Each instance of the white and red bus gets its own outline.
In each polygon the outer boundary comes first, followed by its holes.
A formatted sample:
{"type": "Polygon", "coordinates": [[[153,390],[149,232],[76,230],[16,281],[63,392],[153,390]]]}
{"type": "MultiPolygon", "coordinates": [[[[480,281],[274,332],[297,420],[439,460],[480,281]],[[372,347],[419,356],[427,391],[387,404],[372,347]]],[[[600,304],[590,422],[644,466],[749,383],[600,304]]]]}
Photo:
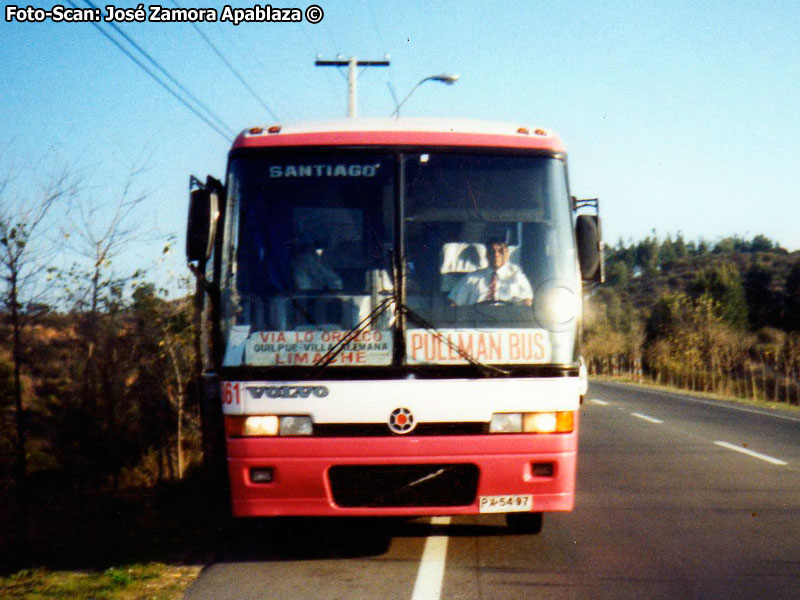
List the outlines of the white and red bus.
{"type": "Polygon", "coordinates": [[[209,400],[224,414],[225,452],[233,516],[405,516],[507,513],[509,524],[532,531],[540,530],[543,512],[572,510],[574,502],[580,402],[587,385],[578,350],[583,284],[602,278],[598,215],[577,213],[582,204],[569,194],[565,148],[558,137],[549,131],[504,124],[442,119],[352,119],[248,129],[237,137],[230,152],[226,183],[194,181],[186,253],[201,279],[205,301],[206,379],[217,392],[209,400]],[[501,280],[489,297],[476,292],[471,300],[454,290],[495,266],[491,252],[501,253],[518,281],[501,280]]]}

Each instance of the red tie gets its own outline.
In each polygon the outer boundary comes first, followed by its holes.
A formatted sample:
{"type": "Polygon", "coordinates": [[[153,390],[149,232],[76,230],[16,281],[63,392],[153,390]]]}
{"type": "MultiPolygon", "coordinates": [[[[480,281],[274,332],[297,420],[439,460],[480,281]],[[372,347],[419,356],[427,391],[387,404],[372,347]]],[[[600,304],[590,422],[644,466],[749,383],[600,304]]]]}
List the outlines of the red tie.
{"type": "Polygon", "coordinates": [[[497,272],[494,271],[491,278],[488,290],[487,297],[487,301],[495,301],[496,299],[498,280],[497,272]]]}

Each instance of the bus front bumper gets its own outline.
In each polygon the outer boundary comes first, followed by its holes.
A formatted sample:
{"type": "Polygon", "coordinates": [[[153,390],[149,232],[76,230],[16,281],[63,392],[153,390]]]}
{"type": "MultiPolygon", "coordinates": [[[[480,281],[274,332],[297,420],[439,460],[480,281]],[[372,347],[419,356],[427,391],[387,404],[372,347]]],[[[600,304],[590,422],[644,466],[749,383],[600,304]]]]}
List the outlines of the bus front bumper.
{"type": "Polygon", "coordinates": [[[570,511],[574,505],[577,447],[577,430],[568,434],[489,434],[481,436],[336,438],[228,438],[228,469],[231,487],[233,515],[238,517],[297,516],[409,516],[474,514],[523,510],[533,512],[570,511]]]}

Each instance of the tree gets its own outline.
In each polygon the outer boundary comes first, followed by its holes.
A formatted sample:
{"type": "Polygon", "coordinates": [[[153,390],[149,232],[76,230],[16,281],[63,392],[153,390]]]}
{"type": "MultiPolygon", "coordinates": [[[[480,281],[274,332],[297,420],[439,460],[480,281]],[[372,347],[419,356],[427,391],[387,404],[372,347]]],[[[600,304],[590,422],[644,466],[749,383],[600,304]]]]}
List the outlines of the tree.
{"type": "Polygon", "coordinates": [[[750,252],[762,252],[769,251],[773,249],[778,247],[778,245],[764,235],[759,234],[755,236],[751,242],[750,247],[750,252]]]}
{"type": "Polygon", "coordinates": [[[666,338],[677,325],[678,318],[677,314],[679,304],[686,301],[682,293],[677,295],[662,295],[653,305],[646,323],[645,332],[645,340],[648,345],[660,339],[666,338]]]}
{"type": "MultiPolygon", "coordinates": [[[[192,307],[187,299],[169,302],[156,296],[153,284],[141,284],[133,293],[131,309],[133,320],[131,347],[136,354],[139,374],[136,385],[141,397],[149,397],[151,401],[151,411],[161,414],[161,422],[155,423],[160,451],[160,464],[165,466],[179,478],[183,478],[187,463],[185,451],[187,416],[187,405],[188,389],[192,374],[194,333],[192,325],[192,307]],[[168,450],[174,432],[174,455],[168,450]],[[173,457],[177,465],[172,468],[173,457]],[[165,424],[172,425],[172,431],[165,424]]],[[[159,466],[159,478],[163,478],[163,469],[159,466]]]]}
{"type": "Polygon", "coordinates": [[[715,387],[721,379],[720,322],[719,311],[714,300],[706,294],[694,299],[682,293],[661,296],[653,309],[646,325],[646,341],[644,353],[650,368],[655,370],[658,381],[663,376],[669,383],[691,388],[707,390],[715,387]]]}
{"type": "Polygon", "coordinates": [[[661,245],[659,252],[659,265],[662,271],[668,271],[678,257],[676,252],[675,245],[669,236],[667,236],[661,245]]]}
{"type": "Polygon", "coordinates": [[[636,254],[636,264],[641,268],[643,273],[649,277],[658,273],[659,257],[659,246],[657,238],[655,236],[652,238],[648,236],[647,238],[636,245],[635,256],[636,254]]]}
{"type": "Polygon", "coordinates": [[[13,381],[13,366],[0,356],[0,493],[6,494],[6,485],[10,484],[14,466],[14,429],[12,412],[14,408],[13,381]]]}
{"type": "Polygon", "coordinates": [[[786,339],[786,334],[782,330],[765,327],[756,332],[756,342],[751,349],[758,359],[761,378],[761,385],[764,395],[764,399],[769,399],[769,384],[772,383],[772,399],[777,402],[779,393],[778,376],[779,364],[786,339]]]}
{"type": "Polygon", "coordinates": [[[70,408],[80,421],[97,423],[97,427],[83,427],[76,430],[81,457],[73,465],[79,493],[82,497],[88,485],[110,475],[116,488],[124,450],[124,439],[122,435],[122,415],[131,407],[119,401],[124,392],[124,373],[127,357],[119,341],[124,333],[125,287],[140,274],[120,275],[115,272],[114,261],[140,233],[133,217],[146,196],[135,190],[136,180],[144,174],[144,168],[133,168],[115,200],[99,202],[84,198],[74,209],[75,216],[65,234],[70,240],[69,248],[78,258],[62,277],[66,282],[66,300],[76,321],[75,334],[79,349],[76,358],[76,372],[70,408]]]}
{"type": "Polygon", "coordinates": [[[614,262],[620,262],[626,265],[628,272],[632,272],[636,266],[636,249],[632,244],[627,247],[621,238],[613,250],[609,246],[605,247],[608,252],[607,259],[609,263],[614,262]]]}
{"type": "Polygon", "coordinates": [[[798,377],[798,371],[800,371],[800,333],[794,332],[789,332],[785,337],[785,341],[782,354],[784,359],[784,394],[787,402],[792,403],[794,398],[797,398],[795,404],[800,404],[800,377],[798,377]],[[797,390],[796,394],[792,393],[797,390]]]}
{"type": "Polygon", "coordinates": [[[627,264],[624,262],[612,262],[606,266],[606,281],[607,285],[618,290],[625,290],[629,284],[630,274],[627,264]]]}
{"type": "Polygon", "coordinates": [[[689,287],[690,294],[695,298],[699,298],[704,295],[708,295],[717,305],[721,319],[726,323],[738,329],[744,329],[747,325],[747,304],[740,273],[732,263],[722,262],[706,268],[699,272],[689,287]]]}
{"type": "Polygon", "coordinates": [[[701,238],[697,243],[690,241],[687,245],[687,249],[688,253],[692,256],[699,257],[703,257],[709,255],[709,249],[708,242],[701,238]]]}
{"type": "Polygon", "coordinates": [[[784,285],[783,316],[784,326],[787,331],[800,331],[800,260],[797,260],[792,266],[786,278],[784,285]]]}
{"type": "Polygon", "coordinates": [[[738,238],[734,237],[727,237],[722,239],[716,243],[713,249],[713,254],[732,254],[737,248],[738,242],[738,238]]]}
{"type": "Polygon", "coordinates": [[[16,483],[18,540],[23,554],[28,552],[28,529],[27,434],[21,375],[24,361],[23,350],[24,337],[27,327],[47,309],[42,302],[45,292],[42,284],[47,263],[45,259],[47,250],[42,236],[48,216],[57,204],[73,195],[77,190],[77,181],[69,170],[63,169],[57,173],[48,177],[37,195],[30,197],[28,187],[19,186],[25,191],[18,193],[10,174],[0,180],[0,280],[3,286],[0,290],[0,306],[9,316],[11,332],[11,353],[13,369],[12,388],[16,425],[16,455],[14,478],[16,483]]]}
{"type": "Polygon", "coordinates": [[[779,314],[780,308],[778,299],[772,289],[773,272],[763,262],[754,260],[745,275],[744,288],[748,311],[748,318],[751,328],[755,330],[765,327],[779,326],[779,314]]]}
{"type": "Polygon", "coordinates": [[[582,352],[592,373],[604,373],[609,370],[613,373],[625,370],[632,373],[637,371],[640,357],[641,339],[641,327],[627,293],[619,293],[615,288],[605,287],[598,290],[587,303],[583,336],[582,352]]]}

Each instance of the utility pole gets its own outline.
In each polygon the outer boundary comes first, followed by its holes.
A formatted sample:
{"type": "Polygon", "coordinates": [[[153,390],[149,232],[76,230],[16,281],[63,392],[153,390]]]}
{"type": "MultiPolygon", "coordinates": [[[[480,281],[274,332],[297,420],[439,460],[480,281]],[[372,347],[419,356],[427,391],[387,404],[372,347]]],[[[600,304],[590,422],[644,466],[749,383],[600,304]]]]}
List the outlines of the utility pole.
{"type": "Polygon", "coordinates": [[[350,57],[345,59],[327,60],[316,59],[315,66],[328,66],[339,67],[348,66],[348,118],[354,118],[357,114],[357,82],[356,67],[386,67],[390,65],[389,59],[382,60],[366,61],[357,60],[356,57],[350,57]]]}

